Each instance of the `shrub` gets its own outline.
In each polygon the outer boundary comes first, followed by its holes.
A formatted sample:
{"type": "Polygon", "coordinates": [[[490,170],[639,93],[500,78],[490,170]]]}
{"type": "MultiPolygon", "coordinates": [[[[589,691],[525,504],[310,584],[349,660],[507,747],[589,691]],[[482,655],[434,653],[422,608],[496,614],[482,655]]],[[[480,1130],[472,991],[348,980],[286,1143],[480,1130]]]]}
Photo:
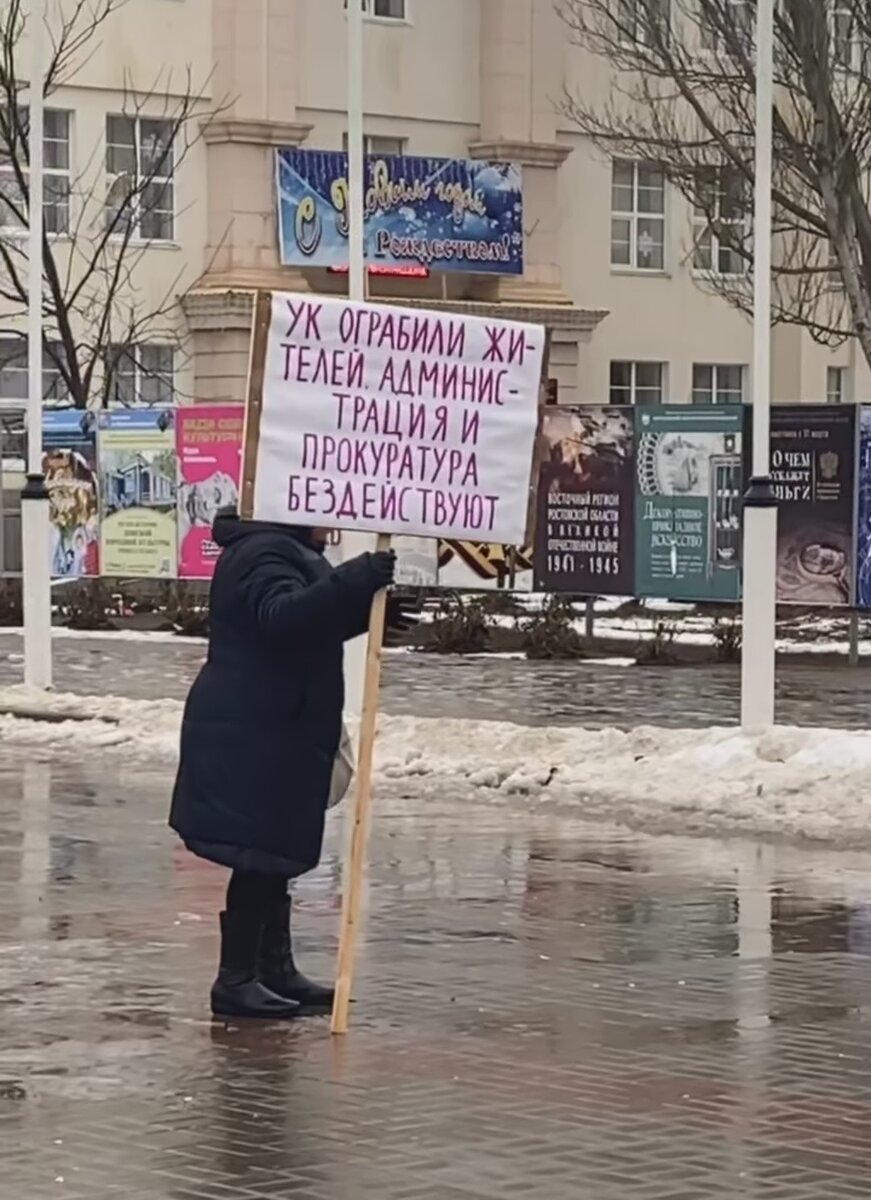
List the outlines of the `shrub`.
{"type": "Polygon", "coordinates": [[[432,652],[444,654],[472,654],[486,652],[489,640],[489,622],[488,615],[478,597],[467,598],[457,595],[446,595],[441,601],[433,619],[429,648],[432,652]]]}
{"type": "Polygon", "coordinates": [[[20,579],[6,579],[0,581],[0,626],[13,626],[17,627],[23,625],[22,583],[20,579]]]}
{"type": "Polygon", "coordinates": [[[552,595],[546,599],[541,609],[525,622],[523,647],[529,659],[578,659],[585,655],[583,638],[574,627],[576,613],[571,601],[559,595],[552,595]]]}
{"type": "Polygon", "coordinates": [[[166,612],[170,609],[174,581],[162,580],[125,580],[117,582],[116,589],[120,598],[119,611],[125,615],[132,616],[166,612]]]}
{"type": "Polygon", "coordinates": [[[742,642],[742,627],[740,619],[734,615],[714,618],[713,629],[716,657],[716,661],[722,663],[734,663],[740,661],[742,642]]]}
{"type": "Polygon", "coordinates": [[[483,593],[479,598],[479,603],[486,614],[494,616],[519,616],[525,612],[525,608],[513,592],[500,590],[483,593]]]}
{"type": "Polygon", "coordinates": [[[177,635],[207,638],[209,634],[209,610],[207,601],[196,587],[182,581],[175,581],[170,588],[167,600],[166,613],[177,635]]]}
{"type": "Polygon", "coordinates": [[[71,629],[88,630],[106,630],[115,628],[109,614],[113,611],[113,598],[102,579],[96,578],[88,578],[65,584],[56,590],[58,614],[62,623],[71,629]]]}
{"type": "Polygon", "coordinates": [[[523,648],[529,660],[575,660],[585,656],[583,639],[574,627],[575,612],[571,601],[559,595],[551,595],[545,601],[540,611],[529,618],[524,624],[523,648]]]}
{"type": "Polygon", "coordinates": [[[666,665],[673,664],[676,660],[674,645],[677,632],[676,622],[665,619],[659,619],[655,624],[652,637],[639,643],[636,652],[636,664],[641,665],[666,665]]]}

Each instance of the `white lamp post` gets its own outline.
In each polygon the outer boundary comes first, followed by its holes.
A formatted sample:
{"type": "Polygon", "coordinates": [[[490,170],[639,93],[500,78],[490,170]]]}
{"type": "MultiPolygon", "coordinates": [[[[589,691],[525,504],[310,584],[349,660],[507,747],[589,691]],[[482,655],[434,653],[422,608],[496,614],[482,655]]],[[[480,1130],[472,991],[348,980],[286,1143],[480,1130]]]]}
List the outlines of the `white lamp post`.
{"type": "MultiPolygon", "coordinates": [[[[347,0],[348,108],[349,210],[349,299],[360,302],[366,299],[366,274],[364,240],[364,143],[363,120],[363,24],[364,0],[347,0]]],[[[346,708],[350,714],[357,716],[361,714],[366,656],[366,637],[361,637],[346,645],[345,664],[346,708]]],[[[369,534],[343,532],[342,537],[342,556],[344,561],[375,548],[375,539],[369,534]]]]}
{"type": "Polygon", "coordinates": [[[743,592],[743,640],[741,694],[741,725],[750,733],[772,727],[775,713],[775,648],[777,509],[770,473],[772,183],[772,141],[774,0],[758,0],[756,46],[756,119],[754,241],[754,349],[752,427],[752,476],[744,503],[743,592]]]}
{"type": "Polygon", "coordinates": [[[43,197],[44,65],[45,23],[44,0],[33,0],[28,25],[31,54],[29,101],[29,266],[28,323],[27,481],[21,495],[25,682],[29,686],[46,690],[52,683],[50,550],[49,499],[42,468],[42,347],[43,197]]]}

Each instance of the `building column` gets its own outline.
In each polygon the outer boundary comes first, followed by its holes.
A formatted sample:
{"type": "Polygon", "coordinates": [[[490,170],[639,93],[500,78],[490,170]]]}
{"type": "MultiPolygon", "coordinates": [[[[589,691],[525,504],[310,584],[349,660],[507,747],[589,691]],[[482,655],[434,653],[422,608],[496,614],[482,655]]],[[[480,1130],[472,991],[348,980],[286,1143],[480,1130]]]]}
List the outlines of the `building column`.
{"type": "Polygon", "coordinates": [[[481,0],[481,115],[480,138],[469,146],[472,158],[518,162],[523,168],[525,263],[523,276],[476,280],[475,294],[482,299],[505,299],[516,303],[571,304],[563,288],[559,257],[560,212],[557,174],[572,148],[557,141],[557,115],[554,109],[552,90],[564,52],[564,29],[551,0],[481,0]]]}
{"type": "Polygon", "coordinates": [[[250,339],[250,296],[239,296],[258,289],[308,290],[302,273],[280,266],[275,179],[275,148],[301,144],[312,128],[296,121],[296,87],[300,0],[213,0],[212,13],[215,111],[203,129],[207,160],[207,247],[202,276],[182,302],[192,336],[196,399],[208,402],[243,400],[250,339]]]}

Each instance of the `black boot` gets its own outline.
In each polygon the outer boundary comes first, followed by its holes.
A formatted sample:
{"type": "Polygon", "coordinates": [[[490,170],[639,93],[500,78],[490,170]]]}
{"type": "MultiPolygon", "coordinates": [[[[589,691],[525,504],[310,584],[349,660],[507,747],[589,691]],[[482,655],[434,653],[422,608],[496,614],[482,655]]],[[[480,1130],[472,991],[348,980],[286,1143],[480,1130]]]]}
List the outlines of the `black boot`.
{"type": "Polygon", "coordinates": [[[300,1006],[294,1000],[275,995],[257,979],[256,967],[261,937],[261,915],[259,909],[240,909],[221,913],[221,955],[219,972],[211,991],[211,1005],[214,1016],[235,1018],[286,1019],[298,1014],[300,1006]]]}
{"type": "Polygon", "coordinates": [[[258,968],[258,977],[265,987],[275,994],[298,1003],[303,1012],[323,1012],[332,1009],[335,988],[320,985],[311,981],[297,969],[293,957],[290,924],[291,897],[286,897],[279,902],[270,906],[263,932],[258,968]]]}

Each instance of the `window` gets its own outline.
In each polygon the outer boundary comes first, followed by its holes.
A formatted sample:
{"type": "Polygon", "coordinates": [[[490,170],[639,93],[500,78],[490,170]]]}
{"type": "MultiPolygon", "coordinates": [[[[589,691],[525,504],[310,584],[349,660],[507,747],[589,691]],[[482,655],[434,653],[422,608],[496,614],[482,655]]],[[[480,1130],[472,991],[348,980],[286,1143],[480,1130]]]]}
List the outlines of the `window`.
{"type": "MultiPolygon", "coordinates": [[[[70,167],[70,111],[46,109],[44,115],[43,153],[44,157],[44,184],[43,213],[46,233],[63,234],[69,231],[70,167]]],[[[5,201],[0,206],[0,226],[6,229],[26,227],[26,206],[8,155],[5,150],[0,152],[0,193],[5,201]]],[[[21,110],[21,121],[26,138],[29,124],[27,110],[21,110]]]]}
{"type": "Polygon", "coordinates": [[[614,0],[614,19],[619,40],[625,44],[646,45],[656,45],[667,39],[670,21],[670,0],[614,0]]]}
{"type": "Polygon", "coordinates": [[[839,404],[845,402],[846,386],[846,367],[830,366],[827,370],[827,404],[839,404]]]}
{"type": "MultiPolygon", "coordinates": [[[[403,156],[406,152],[407,140],[400,137],[373,135],[364,135],[364,155],[393,156],[403,156]]],[[[347,154],[348,146],[348,135],[346,131],[343,135],[343,149],[347,154]]]]}
{"type": "Polygon", "coordinates": [[[106,171],[109,178],[106,219],[114,234],[123,235],[129,228],[132,237],[148,241],[173,239],[174,233],[174,185],[173,126],[171,120],[109,115],[106,128],[106,171]]]}
{"type": "Polygon", "coordinates": [[[664,270],[665,199],[665,185],[663,172],[652,164],[615,160],[612,168],[611,265],[641,270],[664,270]]]}
{"type": "Polygon", "coordinates": [[[729,364],[694,364],[692,382],[692,404],[697,405],[741,405],[744,400],[744,389],[745,369],[743,365],[729,364]]]}
{"type": "MultiPolygon", "coordinates": [[[[28,341],[26,337],[2,337],[0,341],[0,400],[15,400],[26,403],[29,394],[28,377],[28,341]]],[[[63,406],[69,403],[69,391],[57,363],[63,356],[61,344],[53,341],[43,348],[43,398],[46,404],[52,406],[63,406]]]]}
{"type": "MultiPolygon", "coordinates": [[[[26,421],[23,411],[16,412],[0,412],[0,463],[3,471],[26,471],[27,445],[26,421]]],[[[2,506],[4,510],[0,515],[0,521],[9,521],[8,529],[4,529],[7,539],[16,517],[20,520],[20,513],[6,507],[8,501],[4,494],[2,506]]],[[[20,526],[15,531],[13,538],[20,543],[20,526]]],[[[0,562],[0,570],[9,568],[8,563],[0,562]]],[[[3,480],[3,492],[10,486],[3,480]]],[[[4,541],[0,536],[0,545],[4,541]]],[[[17,569],[21,566],[19,561],[17,569]]]]}
{"type": "MultiPolygon", "coordinates": [[[[856,0],[830,0],[829,25],[832,58],[836,65],[847,71],[864,74],[869,60],[869,40],[868,35],[867,16],[858,17],[856,0]]],[[[866,0],[859,0],[864,5],[866,0]]]]}
{"type": "Polygon", "coordinates": [[[700,38],[702,49],[708,53],[719,54],[727,53],[732,45],[747,46],[752,45],[754,33],[755,4],[751,5],[750,0],[699,0],[700,7],[699,14],[700,38]]]}
{"type": "Polygon", "coordinates": [[[153,343],[131,347],[117,346],[111,348],[107,365],[107,396],[109,406],[129,407],[144,406],[169,406],[175,403],[174,377],[175,369],[175,355],[173,346],[153,343]]]}
{"type": "Polygon", "coordinates": [[[610,365],[610,403],[617,405],[631,405],[644,406],[661,404],[663,400],[663,384],[665,369],[665,364],[657,362],[612,361],[610,365]]]}
{"type": "Polygon", "coordinates": [[[693,270],[723,276],[734,276],[747,274],[747,261],[737,248],[746,244],[750,235],[749,196],[746,181],[735,171],[727,167],[704,168],[699,174],[696,186],[696,200],[693,210],[693,270]]]}
{"type": "MultiPolygon", "coordinates": [[[[365,15],[379,19],[404,21],[407,19],[406,0],[363,0],[363,10],[365,15]]],[[[347,8],[347,0],[345,0],[345,8],[347,8]]]]}

